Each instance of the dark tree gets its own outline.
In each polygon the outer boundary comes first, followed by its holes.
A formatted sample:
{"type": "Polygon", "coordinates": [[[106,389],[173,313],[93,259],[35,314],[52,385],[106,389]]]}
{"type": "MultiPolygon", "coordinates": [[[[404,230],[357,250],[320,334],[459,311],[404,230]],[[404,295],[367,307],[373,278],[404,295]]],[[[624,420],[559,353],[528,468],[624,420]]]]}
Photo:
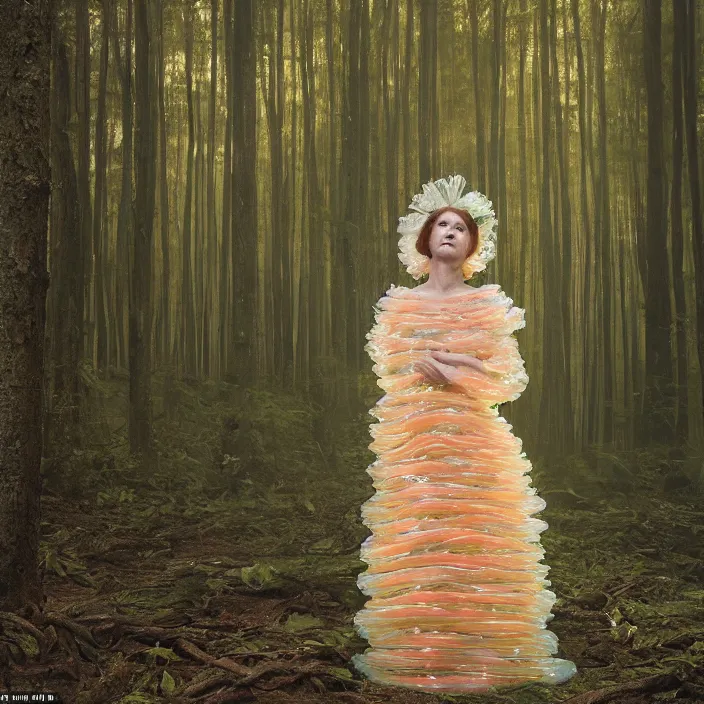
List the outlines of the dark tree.
{"type": "Polygon", "coordinates": [[[0,219],[0,611],[23,610],[25,606],[40,607],[41,585],[37,569],[40,516],[40,466],[42,441],[43,359],[46,291],[49,283],[46,269],[47,223],[50,187],[49,145],[50,129],[50,16],[48,0],[10,0],[4,1],[0,21],[0,219]]]}
{"type": "MultiPolygon", "coordinates": [[[[48,307],[51,324],[48,360],[50,364],[44,434],[44,455],[53,460],[69,454],[75,448],[79,438],[78,427],[80,416],[78,367],[81,356],[81,342],[79,333],[82,328],[83,304],[83,269],[82,242],[78,228],[77,183],[69,136],[69,104],[62,98],[69,94],[69,68],[66,47],[56,26],[52,34],[51,152],[52,184],[50,223],[50,250],[51,282],[48,307]]],[[[53,461],[46,464],[51,468],[48,476],[59,479],[60,472],[53,461]]]]}
{"type": "Polygon", "coordinates": [[[661,0],[643,0],[643,62],[647,95],[648,120],[647,125],[648,150],[647,155],[648,176],[647,181],[647,212],[645,230],[638,235],[647,239],[647,274],[645,290],[646,308],[646,383],[648,398],[647,421],[644,425],[644,438],[670,444],[673,439],[672,424],[669,415],[672,410],[669,297],[665,293],[669,288],[669,273],[667,265],[667,241],[663,114],[664,96],[661,63],[661,0]]]}
{"type": "Polygon", "coordinates": [[[151,290],[155,188],[155,133],[151,105],[157,94],[154,88],[153,63],[148,14],[146,4],[138,1],[135,13],[135,133],[134,147],[135,193],[133,237],[134,235],[129,313],[130,414],[129,419],[130,450],[134,453],[140,453],[145,463],[152,459],[151,345],[151,290]]]}
{"type": "Polygon", "coordinates": [[[232,76],[234,92],[232,205],[232,243],[231,258],[234,281],[233,285],[231,341],[234,359],[229,362],[230,368],[238,382],[245,385],[252,383],[256,368],[254,355],[257,324],[255,314],[256,294],[257,231],[256,144],[256,60],[255,49],[256,16],[253,0],[240,0],[234,4],[233,72],[232,76]]]}

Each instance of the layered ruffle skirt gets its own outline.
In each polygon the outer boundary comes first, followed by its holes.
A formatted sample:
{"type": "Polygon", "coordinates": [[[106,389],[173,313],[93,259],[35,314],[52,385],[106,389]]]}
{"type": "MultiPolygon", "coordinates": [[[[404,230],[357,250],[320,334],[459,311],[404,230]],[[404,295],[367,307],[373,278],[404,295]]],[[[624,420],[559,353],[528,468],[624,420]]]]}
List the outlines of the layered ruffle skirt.
{"type": "Polygon", "coordinates": [[[524,313],[493,284],[440,300],[423,297],[404,287],[392,287],[376,306],[376,321],[366,344],[385,395],[370,413],[379,421],[370,427],[377,459],[368,469],[377,493],[362,506],[362,518],[373,534],[362,544],[361,557],[369,568],[358,577],[359,588],[371,598],[355,618],[355,627],[372,647],[352,660],[357,669],[373,681],[431,691],[460,693],[529,682],[558,683],[569,679],[577,670],[572,662],[554,657],[558,646],[556,635],[545,628],[556,596],[551,591],[539,538],[547,523],[535,517],[546,505],[530,485],[530,464],[510,426],[499,414],[496,405],[518,398],[529,382],[513,331],[524,326],[524,313]],[[463,366],[457,383],[432,387],[412,365],[437,342],[452,352],[470,354],[484,360],[485,373],[463,366]]]}

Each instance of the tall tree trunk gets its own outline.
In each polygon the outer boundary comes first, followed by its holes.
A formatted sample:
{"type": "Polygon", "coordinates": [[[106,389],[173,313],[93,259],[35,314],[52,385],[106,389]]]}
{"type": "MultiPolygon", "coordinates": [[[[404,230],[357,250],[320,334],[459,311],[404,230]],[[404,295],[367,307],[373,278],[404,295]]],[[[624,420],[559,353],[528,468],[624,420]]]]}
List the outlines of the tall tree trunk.
{"type": "Polygon", "coordinates": [[[151,321],[151,293],[154,207],[155,201],[155,147],[151,105],[154,98],[153,63],[150,38],[151,32],[146,4],[138,2],[135,14],[135,123],[136,131],[134,143],[135,187],[133,260],[131,264],[132,282],[130,289],[129,332],[130,396],[129,425],[130,448],[132,453],[140,453],[144,468],[150,467],[153,460],[152,433],[151,363],[152,332],[151,321]]]}
{"type": "MultiPolygon", "coordinates": [[[[539,8],[540,43],[541,165],[540,179],[541,185],[540,208],[540,224],[541,248],[544,258],[544,269],[548,272],[557,272],[550,191],[552,181],[550,172],[551,154],[551,129],[548,12],[548,0],[541,0],[539,8]]],[[[544,293],[547,303],[544,312],[543,359],[543,371],[553,370],[560,353],[559,344],[559,331],[561,327],[560,312],[555,295],[555,278],[548,276],[544,283],[544,293]]],[[[541,428],[541,450],[546,457],[553,453],[559,453],[561,444],[559,430],[561,426],[560,407],[557,394],[544,390],[541,396],[540,410],[541,428]]],[[[550,383],[551,388],[556,389],[560,379],[550,383]]]]}
{"type": "Polygon", "coordinates": [[[211,376],[211,368],[212,364],[211,351],[213,339],[211,313],[214,309],[214,288],[210,282],[216,280],[216,258],[213,254],[217,251],[218,237],[216,220],[214,174],[215,152],[215,124],[216,110],[218,47],[218,8],[219,0],[211,0],[211,56],[210,87],[208,117],[208,146],[206,196],[206,208],[208,229],[207,234],[208,250],[207,271],[204,294],[204,333],[207,346],[207,352],[204,356],[204,370],[207,376],[211,376]]]}
{"type": "Polygon", "coordinates": [[[255,14],[252,0],[241,0],[234,5],[234,47],[233,76],[235,108],[233,130],[233,149],[234,153],[233,174],[232,225],[233,248],[232,253],[232,268],[234,275],[232,335],[234,358],[232,362],[233,375],[241,386],[252,385],[256,380],[255,352],[258,335],[256,308],[256,286],[258,235],[257,225],[256,154],[256,97],[255,14]]]}
{"type": "Polygon", "coordinates": [[[527,6],[527,0],[520,0],[519,13],[519,71],[517,91],[518,99],[518,136],[521,214],[520,227],[518,275],[519,291],[520,300],[526,300],[527,256],[529,237],[528,171],[527,154],[527,139],[526,116],[527,110],[525,96],[525,79],[528,13],[527,6]]]}
{"type": "Polygon", "coordinates": [[[47,221],[50,187],[49,143],[50,125],[50,54],[51,20],[49,3],[45,0],[33,3],[22,0],[9,0],[4,3],[0,26],[0,88],[3,98],[0,119],[0,148],[3,164],[0,174],[0,363],[4,372],[0,377],[0,610],[28,613],[42,609],[42,589],[37,567],[39,541],[41,484],[40,467],[42,442],[43,360],[46,294],[48,282],[46,269],[47,221]]]}
{"type": "Polygon", "coordinates": [[[286,178],[288,183],[286,207],[286,220],[288,236],[286,240],[286,260],[285,271],[289,273],[286,278],[285,287],[288,298],[291,303],[288,313],[284,318],[284,331],[290,358],[287,360],[285,382],[288,387],[292,387],[294,382],[295,357],[296,353],[296,333],[295,328],[296,312],[294,302],[295,275],[294,268],[294,249],[296,240],[297,206],[298,123],[298,81],[296,41],[296,25],[295,0],[289,0],[290,70],[292,78],[291,103],[291,133],[290,159],[287,165],[288,172],[286,178]]]}
{"type": "Polygon", "coordinates": [[[424,183],[433,178],[438,178],[437,170],[438,166],[437,147],[438,138],[435,119],[438,110],[437,99],[437,73],[435,69],[437,58],[437,0],[420,0],[420,34],[418,106],[418,150],[420,183],[424,183]]]}
{"type": "Polygon", "coordinates": [[[410,194],[415,192],[416,185],[412,167],[411,157],[412,149],[410,93],[411,93],[411,75],[413,66],[414,28],[414,0],[406,0],[406,26],[404,60],[405,70],[404,70],[401,112],[403,116],[403,147],[404,171],[404,195],[410,200],[410,194]]]}
{"type": "MultiPolygon", "coordinates": [[[[611,236],[609,194],[609,179],[607,153],[607,118],[605,76],[605,37],[607,0],[592,0],[596,94],[598,105],[598,158],[599,166],[595,189],[596,197],[595,233],[598,246],[595,252],[597,267],[596,287],[600,294],[597,299],[598,342],[597,369],[601,370],[601,382],[597,388],[593,388],[589,398],[595,398],[593,423],[595,435],[594,441],[600,443],[611,443],[613,427],[613,405],[614,387],[613,382],[611,297],[611,236]]],[[[598,382],[595,374],[594,383],[598,382]]]]}
{"type": "MultiPolygon", "coordinates": [[[[501,27],[499,56],[500,78],[498,148],[498,169],[497,192],[498,200],[497,207],[501,207],[501,213],[496,213],[505,226],[510,226],[509,211],[507,201],[506,135],[507,85],[506,26],[509,0],[503,0],[501,12],[501,27]]],[[[505,283],[510,275],[516,277],[515,268],[512,264],[511,254],[513,247],[510,245],[505,248],[506,253],[500,260],[503,264],[501,279],[505,283]]]]}
{"type": "Polygon", "coordinates": [[[182,323],[182,352],[181,357],[184,374],[193,376],[197,375],[196,350],[196,324],[192,240],[192,213],[195,136],[193,96],[193,18],[194,10],[190,0],[184,10],[185,54],[188,136],[186,167],[186,181],[184,199],[182,271],[182,309],[181,313],[182,323]]]}
{"type": "Polygon", "coordinates": [[[683,0],[687,12],[686,29],[686,46],[683,63],[684,97],[684,115],[691,204],[696,300],[697,340],[700,374],[704,392],[704,217],[702,207],[697,122],[698,106],[699,78],[697,74],[696,59],[698,48],[696,43],[697,3],[692,0],[683,0]]]}
{"type": "Polygon", "coordinates": [[[671,389],[670,324],[669,298],[665,292],[669,291],[669,280],[667,262],[666,216],[663,117],[664,101],[661,62],[661,0],[644,0],[643,11],[643,53],[648,111],[648,166],[646,231],[639,234],[647,239],[646,332],[646,380],[649,412],[646,421],[643,439],[671,445],[673,438],[673,428],[670,419],[674,409],[671,389]]]}
{"type": "MultiPolygon", "coordinates": [[[[330,177],[329,198],[329,206],[332,213],[340,213],[344,199],[341,183],[346,183],[347,176],[342,170],[345,151],[344,139],[345,131],[344,121],[335,120],[338,102],[337,79],[335,70],[336,56],[334,37],[334,0],[327,0],[326,29],[326,45],[328,64],[327,78],[329,99],[331,104],[328,139],[329,143],[328,152],[330,177]],[[338,126],[342,122],[342,144],[338,148],[338,126]]],[[[338,218],[333,218],[330,224],[331,238],[331,276],[333,280],[343,281],[350,276],[345,270],[344,263],[345,249],[344,240],[346,236],[338,218]]],[[[333,312],[331,318],[331,336],[334,356],[344,364],[346,359],[344,322],[339,312],[333,312]]],[[[334,396],[330,401],[330,406],[338,412],[340,408],[346,408],[348,404],[348,384],[343,374],[335,374],[334,396]]],[[[344,311],[348,310],[350,292],[343,285],[335,290],[336,308],[344,311]]],[[[344,46],[340,53],[340,63],[344,63],[346,53],[344,46]]],[[[342,89],[340,103],[344,104],[346,100],[346,91],[342,89]]],[[[343,25],[344,11],[340,11],[340,24],[343,25]]],[[[404,125],[407,126],[408,114],[403,115],[404,125]]],[[[344,30],[341,26],[340,34],[344,37],[344,30]]]]}
{"type": "Polygon", "coordinates": [[[192,245],[194,298],[195,322],[195,365],[197,378],[203,378],[203,343],[204,339],[203,290],[204,261],[206,257],[207,248],[206,231],[203,225],[202,185],[203,181],[203,136],[201,114],[200,70],[196,77],[195,99],[195,155],[194,188],[194,219],[192,245]]]}
{"type": "Polygon", "coordinates": [[[49,316],[46,323],[51,325],[49,339],[51,348],[47,357],[50,361],[50,370],[44,426],[44,455],[53,461],[48,462],[46,477],[52,480],[61,476],[61,468],[53,460],[68,456],[80,444],[78,428],[80,414],[78,373],[81,350],[79,334],[83,308],[82,243],[78,227],[77,190],[76,175],[69,136],[69,106],[65,99],[70,93],[70,80],[66,47],[56,26],[52,34],[51,153],[52,187],[50,221],[50,261],[49,316]]]}
{"type": "Polygon", "coordinates": [[[166,120],[165,97],[165,70],[163,18],[164,14],[164,0],[159,0],[157,9],[158,13],[158,83],[159,139],[160,199],[160,225],[162,264],[160,342],[158,347],[162,364],[172,364],[170,342],[172,338],[171,323],[171,274],[169,236],[170,217],[167,174],[167,149],[168,137],[166,120]]]}
{"type": "MultiPolygon", "coordinates": [[[[355,377],[360,363],[357,347],[360,324],[359,309],[359,233],[358,228],[362,218],[360,214],[362,207],[362,181],[360,141],[361,137],[361,94],[365,89],[360,76],[361,30],[362,23],[368,23],[368,4],[361,0],[350,5],[345,29],[347,45],[343,47],[343,53],[347,58],[346,82],[344,87],[342,113],[348,117],[343,121],[339,184],[347,183],[347,187],[341,188],[340,196],[343,218],[340,227],[342,280],[340,308],[345,314],[336,316],[336,338],[342,347],[340,357],[347,362],[347,371],[355,377]]],[[[348,402],[354,405],[357,400],[356,389],[350,385],[349,396],[342,395],[336,409],[337,413],[348,413],[352,410],[346,407],[348,402]]]]}
{"type": "Polygon", "coordinates": [[[110,6],[111,0],[103,0],[102,5],[101,30],[101,44],[99,64],[99,81],[95,144],[95,181],[93,223],[92,229],[93,237],[93,250],[95,254],[95,269],[93,282],[95,301],[94,319],[96,326],[96,351],[97,369],[106,371],[109,357],[107,333],[107,302],[104,296],[105,278],[108,272],[105,262],[107,250],[107,213],[102,210],[106,188],[106,103],[111,10],[110,6]]]}
{"type": "Polygon", "coordinates": [[[231,283],[232,273],[230,268],[232,239],[231,230],[231,204],[232,188],[231,184],[232,168],[231,156],[232,151],[233,95],[232,43],[232,0],[223,0],[224,30],[224,52],[226,95],[226,107],[223,168],[223,181],[221,241],[220,300],[219,334],[220,346],[220,374],[224,378],[228,366],[230,343],[230,306],[232,290],[231,283]]]}
{"type": "MultiPolygon", "coordinates": [[[[301,76],[304,116],[304,161],[307,221],[302,236],[302,262],[306,272],[302,279],[303,285],[300,289],[299,300],[308,303],[302,307],[299,320],[302,324],[299,328],[299,348],[302,341],[307,347],[299,357],[299,366],[306,379],[311,379],[315,359],[326,355],[326,341],[322,331],[325,292],[323,284],[324,263],[322,256],[325,246],[319,211],[320,201],[320,190],[315,143],[316,132],[315,81],[313,59],[313,22],[308,0],[303,0],[301,23],[302,30],[301,53],[301,76]]],[[[315,395],[321,399],[319,388],[315,395]]]]}
{"type": "Polygon", "coordinates": [[[311,328],[315,323],[315,318],[311,315],[312,295],[311,276],[314,275],[311,270],[311,248],[310,239],[311,225],[310,210],[311,200],[308,196],[311,185],[309,160],[311,152],[310,117],[310,98],[308,90],[308,75],[306,53],[307,29],[307,4],[305,0],[299,4],[299,21],[300,33],[298,59],[300,65],[303,112],[303,128],[302,153],[303,169],[300,226],[298,289],[297,302],[298,314],[295,379],[297,386],[304,394],[308,395],[311,372],[310,364],[311,346],[311,328]]]}
{"type": "MultiPolygon", "coordinates": [[[[584,242],[584,261],[587,265],[591,260],[591,250],[593,246],[593,239],[590,235],[592,231],[590,220],[590,201],[588,195],[588,187],[589,183],[587,172],[589,147],[588,142],[586,108],[585,66],[582,42],[579,8],[579,0],[571,0],[571,5],[577,60],[578,86],[578,115],[580,146],[580,198],[581,236],[584,242]]],[[[589,345],[591,330],[588,324],[588,311],[592,303],[589,293],[589,287],[592,279],[588,271],[582,274],[582,304],[580,315],[583,332],[582,360],[583,366],[583,377],[581,381],[582,397],[590,387],[590,375],[593,371],[593,366],[585,363],[592,358],[589,345]]],[[[584,413],[581,429],[581,438],[588,437],[588,415],[584,413]]]]}
{"type": "Polygon", "coordinates": [[[476,189],[486,193],[486,149],[484,129],[484,114],[483,107],[484,103],[481,88],[479,62],[479,40],[478,33],[479,27],[478,8],[480,0],[467,0],[467,11],[470,19],[471,33],[472,72],[473,94],[473,100],[475,111],[477,179],[476,189]]]}
{"type": "Polygon", "coordinates": [[[571,245],[572,235],[569,169],[569,155],[567,146],[564,142],[563,113],[560,98],[561,93],[557,49],[557,11],[556,0],[551,0],[550,20],[551,36],[552,87],[555,116],[555,129],[558,163],[561,225],[559,233],[560,242],[554,242],[560,253],[560,267],[554,270],[557,299],[561,306],[561,327],[556,333],[560,348],[557,360],[561,362],[559,369],[553,368],[552,373],[557,376],[556,388],[560,390],[559,399],[561,406],[562,435],[565,449],[573,450],[573,436],[571,386],[570,372],[571,366],[571,347],[570,342],[572,298],[571,281],[572,249],[571,245]]]}
{"type": "Polygon", "coordinates": [[[78,121],[77,138],[78,167],[77,174],[79,212],[79,225],[83,244],[82,248],[84,259],[83,271],[84,275],[84,320],[81,324],[81,333],[82,355],[93,359],[93,330],[92,326],[93,314],[92,283],[93,253],[91,228],[92,224],[92,211],[90,189],[90,33],[88,7],[88,0],[76,0],[75,8],[76,18],[76,108],[78,121]]]}
{"type": "MultiPolygon", "coordinates": [[[[275,283],[273,277],[275,253],[273,249],[276,238],[274,227],[279,224],[274,211],[278,201],[276,192],[272,187],[270,196],[265,206],[267,214],[266,224],[268,236],[264,243],[263,284],[264,293],[263,298],[262,340],[264,365],[263,369],[264,377],[276,386],[276,379],[274,339],[276,335],[276,324],[273,313],[275,303],[273,299],[275,283]]],[[[275,154],[275,145],[278,135],[273,135],[276,110],[276,93],[275,84],[277,67],[275,58],[276,44],[275,31],[272,26],[271,16],[274,12],[273,8],[259,4],[258,9],[261,37],[265,49],[259,53],[257,61],[257,73],[259,77],[259,85],[267,120],[267,139],[269,147],[269,176],[273,177],[275,154]]]]}
{"type": "Polygon", "coordinates": [[[683,135],[684,130],[683,117],[683,100],[682,67],[686,44],[686,8],[680,0],[672,0],[673,24],[672,89],[673,120],[672,149],[673,166],[670,205],[670,213],[672,248],[672,266],[675,273],[673,280],[675,302],[677,354],[675,358],[677,366],[677,414],[675,426],[675,438],[678,446],[682,447],[687,443],[688,421],[688,377],[686,329],[686,309],[684,277],[676,274],[684,271],[684,233],[682,211],[683,135]]]}
{"type": "Polygon", "coordinates": [[[391,35],[391,47],[384,41],[382,59],[382,82],[383,116],[385,132],[386,163],[385,178],[385,200],[386,210],[385,237],[381,240],[384,246],[381,259],[386,265],[380,268],[383,273],[394,273],[397,268],[397,249],[394,237],[398,221],[399,161],[399,136],[398,132],[399,122],[396,116],[400,108],[399,99],[400,95],[399,72],[399,13],[398,0],[388,0],[384,20],[385,30],[381,36],[391,35]],[[389,70],[391,80],[393,88],[389,86],[389,70]]]}
{"type": "Polygon", "coordinates": [[[492,0],[492,34],[490,68],[491,91],[490,116],[489,156],[488,171],[488,197],[492,201],[495,212],[500,221],[503,221],[503,213],[499,190],[499,149],[500,97],[501,49],[502,25],[502,0],[492,0]]]}
{"type": "MultiPolygon", "coordinates": [[[[127,0],[126,12],[125,41],[126,49],[124,67],[121,59],[116,20],[114,24],[115,30],[113,34],[115,64],[122,88],[122,162],[121,189],[116,242],[116,307],[118,318],[116,325],[116,364],[118,368],[126,368],[128,353],[128,325],[127,318],[129,305],[128,301],[129,297],[128,287],[130,260],[129,254],[132,240],[132,184],[133,162],[133,115],[132,90],[132,0],[127,0]]],[[[112,5],[117,10],[117,2],[112,5]]]]}

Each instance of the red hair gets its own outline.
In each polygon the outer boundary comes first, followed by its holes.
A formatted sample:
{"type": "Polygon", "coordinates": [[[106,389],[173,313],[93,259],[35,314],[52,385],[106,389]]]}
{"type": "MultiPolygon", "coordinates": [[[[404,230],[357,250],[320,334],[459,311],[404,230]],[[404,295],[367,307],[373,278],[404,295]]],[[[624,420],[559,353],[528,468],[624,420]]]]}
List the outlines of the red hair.
{"type": "Polygon", "coordinates": [[[479,236],[478,227],[471,215],[465,210],[455,208],[450,206],[437,209],[432,213],[424,224],[418,236],[416,243],[416,250],[421,254],[430,258],[432,257],[429,246],[429,242],[432,229],[435,223],[442,214],[448,211],[452,212],[460,216],[466,225],[470,234],[470,243],[468,252],[465,259],[472,255],[477,249],[479,236]]]}

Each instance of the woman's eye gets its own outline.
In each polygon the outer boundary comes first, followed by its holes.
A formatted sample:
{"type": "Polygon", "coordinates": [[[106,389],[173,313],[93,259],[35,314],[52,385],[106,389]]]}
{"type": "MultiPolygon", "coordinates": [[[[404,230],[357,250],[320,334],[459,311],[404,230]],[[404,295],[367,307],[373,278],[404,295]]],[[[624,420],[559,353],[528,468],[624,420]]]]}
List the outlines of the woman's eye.
{"type": "MultiPolygon", "coordinates": [[[[442,220],[444,221],[439,221],[438,225],[443,226],[447,224],[447,221],[442,220]]],[[[462,232],[466,231],[464,230],[466,229],[462,226],[458,226],[458,229],[462,232]]]]}

